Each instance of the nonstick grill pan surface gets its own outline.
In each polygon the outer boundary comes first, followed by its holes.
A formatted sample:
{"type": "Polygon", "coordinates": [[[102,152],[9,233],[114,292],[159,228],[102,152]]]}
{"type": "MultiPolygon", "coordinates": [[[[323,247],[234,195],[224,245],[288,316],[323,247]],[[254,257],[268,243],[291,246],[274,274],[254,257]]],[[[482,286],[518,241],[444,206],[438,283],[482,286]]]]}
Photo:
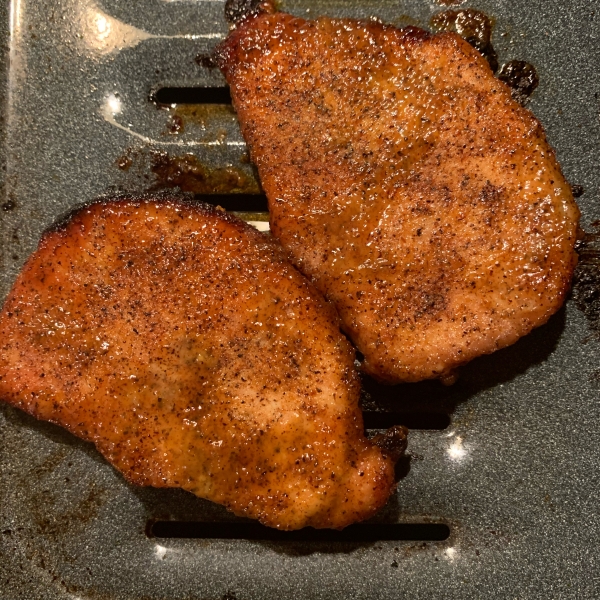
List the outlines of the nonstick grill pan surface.
{"type": "MultiPolygon", "coordinates": [[[[410,427],[408,457],[400,464],[398,493],[373,520],[338,533],[308,530],[289,534],[268,530],[182,491],[131,487],[91,446],[55,426],[38,421],[4,405],[0,407],[0,599],[5,600],[335,599],[460,598],[596,598],[600,596],[600,506],[600,342],[595,315],[595,220],[600,218],[600,38],[600,5],[585,0],[480,0],[453,6],[422,0],[284,0],[280,8],[298,15],[376,17],[394,24],[428,26],[434,13],[471,8],[485,12],[493,22],[492,42],[501,65],[512,60],[526,61],[536,68],[540,82],[528,105],[542,122],[569,181],[577,187],[586,237],[579,282],[565,308],[546,325],[507,349],[469,364],[452,388],[433,382],[386,388],[365,380],[364,403],[367,427],[374,430],[400,422],[410,427]]],[[[0,7],[4,58],[2,69],[0,240],[0,299],[4,299],[22,264],[35,247],[42,231],[67,209],[106,193],[178,187],[265,225],[266,202],[260,191],[222,77],[205,58],[228,30],[220,0],[147,0],[138,3],[113,0],[15,0],[0,7]]]]}

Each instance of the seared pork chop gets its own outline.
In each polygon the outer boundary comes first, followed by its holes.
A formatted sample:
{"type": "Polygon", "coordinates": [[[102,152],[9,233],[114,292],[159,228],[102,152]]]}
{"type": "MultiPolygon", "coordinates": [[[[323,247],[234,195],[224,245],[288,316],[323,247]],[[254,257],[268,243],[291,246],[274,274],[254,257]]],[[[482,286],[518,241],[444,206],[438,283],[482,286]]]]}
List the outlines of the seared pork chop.
{"type": "Polygon", "coordinates": [[[433,35],[413,27],[402,30],[376,22],[324,18],[305,20],[287,15],[262,13],[243,20],[218,50],[218,62],[229,83],[240,123],[269,201],[272,232],[291,253],[294,262],[338,308],[344,329],[364,356],[364,370],[382,380],[397,382],[442,377],[475,357],[505,347],[544,322],[563,304],[576,262],[574,248],[579,212],[538,120],[512,99],[509,89],[494,77],[483,56],[452,32],[433,35]]]}
{"type": "Polygon", "coordinates": [[[279,529],[296,529],[304,526],[340,528],[374,514],[394,489],[394,455],[405,443],[404,430],[397,429],[381,440],[382,449],[365,438],[358,402],[359,386],[353,364],[354,351],[340,332],[336,312],[288,261],[279,245],[241,221],[209,207],[173,199],[139,201],[125,199],[96,203],[78,211],[63,224],[46,233],[15,284],[0,314],[0,398],[41,419],[52,421],[90,442],[132,483],[162,487],[180,487],[279,529]]]}

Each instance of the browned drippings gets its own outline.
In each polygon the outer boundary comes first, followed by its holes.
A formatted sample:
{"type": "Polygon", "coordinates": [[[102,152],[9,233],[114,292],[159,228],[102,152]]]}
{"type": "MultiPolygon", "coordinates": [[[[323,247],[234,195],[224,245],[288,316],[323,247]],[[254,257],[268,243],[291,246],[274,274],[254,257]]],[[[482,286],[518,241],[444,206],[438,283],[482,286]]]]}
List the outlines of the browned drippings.
{"type": "Polygon", "coordinates": [[[171,135],[177,135],[183,133],[185,128],[184,121],[180,115],[176,114],[172,114],[168,120],[166,126],[167,132],[171,135]]]}
{"type": "Polygon", "coordinates": [[[183,191],[198,194],[240,193],[259,194],[260,190],[258,182],[243,170],[233,166],[218,168],[210,168],[204,165],[192,154],[187,154],[180,156],[174,156],[162,151],[156,151],[151,154],[151,170],[157,177],[157,181],[153,188],[179,188],[183,191]]]}
{"type": "Polygon", "coordinates": [[[116,159],[116,164],[119,169],[123,171],[128,171],[132,165],[133,161],[130,155],[130,151],[128,151],[116,159]]]}
{"type": "Polygon", "coordinates": [[[217,67],[214,55],[212,54],[200,54],[196,57],[195,62],[200,66],[209,69],[213,69],[217,67]]]}
{"type": "Polygon", "coordinates": [[[533,92],[539,86],[539,78],[536,70],[534,66],[524,61],[514,60],[503,65],[497,77],[510,87],[514,99],[524,106],[533,92]]]}
{"type": "Polygon", "coordinates": [[[595,336],[600,338],[600,220],[592,223],[593,231],[583,232],[583,237],[577,244],[576,249],[579,255],[579,262],[575,271],[572,296],[577,306],[585,315],[595,336]]]}
{"type": "Polygon", "coordinates": [[[231,212],[244,221],[256,221],[269,222],[269,212],[257,212],[233,211],[231,212]]]}
{"type": "Polygon", "coordinates": [[[92,521],[96,519],[100,510],[105,502],[108,491],[91,483],[86,491],[81,494],[78,500],[70,510],[62,511],[56,510],[49,514],[48,507],[54,507],[57,503],[57,497],[48,490],[40,491],[32,495],[31,510],[32,518],[40,534],[50,537],[58,537],[67,530],[73,535],[78,531],[84,528],[92,521]]]}
{"type": "Polygon", "coordinates": [[[202,127],[206,127],[207,123],[210,119],[221,117],[235,117],[235,111],[231,105],[223,104],[177,104],[171,113],[170,120],[176,119],[181,122],[182,129],[190,122],[194,123],[202,127]]]}
{"type": "Polygon", "coordinates": [[[225,4],[225,19],[234,27],[239,23],[250,16],[264,12],[271,13],[276,11],[278,7],[276,0],[227,0],[225,4]]]}
{"type": "Polygon", "coordinates": [[[584,187],[580,185],[575,184],[570,186],[574,197],[578,198],[584,194],[584,187]]]}
{"type": "Polygon", "coordinates": [[[386,431],[374,437],[371,441],[380,448],[386,455],[391,457],[393,461],[398,461],[405,451],[407,446],[407,438],[408,430],[404,427],[400,425],[395,425],[386,431]]]}
{"type": "Polygon", "coordinates": [[[497,54],[491,43],[491,36],[493,25],[492,19],[480,11],[473,9],[465,9],[461,10],[448,10],[437,14],[433,16],[430,22],[432,27],[438,31],[452,31],[459,35],[479,51],[489,63],[491,68],[494,73],[498,70],[498,59],[497,54]]]}

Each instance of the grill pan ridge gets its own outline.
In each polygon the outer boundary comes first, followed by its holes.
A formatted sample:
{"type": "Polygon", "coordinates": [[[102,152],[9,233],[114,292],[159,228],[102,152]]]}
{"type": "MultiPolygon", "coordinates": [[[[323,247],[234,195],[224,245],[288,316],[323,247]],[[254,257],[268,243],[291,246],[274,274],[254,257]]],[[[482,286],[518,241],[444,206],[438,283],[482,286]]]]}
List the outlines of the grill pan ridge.
{"type": "MultiPolygon", "coordinates": [[[[511,347],[467,365],[452,388],[429,382],[387,388],[366,380],[363,402],[367,426],[377,428],[400,422],[410,426],[408,457],[400,463],[398,492],[373,520],[338,533],[309,530],[288,535],[268,530],[182,491],[131,487],[91,446],[50,423],[40,422],[8,406],[0,405],[0,600],[336,599],[459,598],[600,598],[600,510],[597,497],[600,486],[600,342],[586,317],[571,299],[551,321],[511,347]]],[[[227,31],[222,0],[36,0],[13,0],[0,6],[1,84],[0,298],[1,302],[43,230],[76,205],[106,193],[137,192],[168,185],[180,187],[264,225],[266,208],[221,75],[205,58],[227,31]]],[[[493,42],[501,63],[516,59],[532,63],[541,80],[529,106],[543,124],[569,181],[585,188],[579,201],[584,229],[600,217],[600,79],[599,6],[584,0],[479,0],[454,4],[483,11],[494,19],[493,42]]],[[[281,9],[302,16],[377,17],[386,22],[427,27],[432,15],[449,7],[441,0],[283,0],[281,9]]]]}

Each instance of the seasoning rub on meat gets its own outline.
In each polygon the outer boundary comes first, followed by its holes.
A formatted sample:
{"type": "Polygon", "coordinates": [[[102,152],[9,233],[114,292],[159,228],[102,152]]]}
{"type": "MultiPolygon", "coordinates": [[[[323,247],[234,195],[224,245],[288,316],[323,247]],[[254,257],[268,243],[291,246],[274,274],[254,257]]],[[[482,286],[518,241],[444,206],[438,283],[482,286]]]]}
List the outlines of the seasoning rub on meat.
{"type": "Polygon", "coordinates": [[[370,516],[383,505],[394,488],[394,462],[405,445],[405,431],[398,427],[370,443],[364,436],[353,350],[339,330],[338,317],[316,289],[288,262],[279,244],[235,218],[206,205],[164,198],[105,200],[81,209],[45,235],[14,285],[0,315],[0,398],[41,419],[49,420],[90,442],[132,483],[162,487],[180,487],[279,529],[296,529],[304,526],[340,528],[370,516]]]}
{"type": "Polygon", "coordinates": [[[485,59],[466,42],[452,32],[434,35],[413,27],[400,29],[373,21],[323,18],[307,20],[276,12],[264,4],[239,23],[218,50],[218,62],[229,83],[235,108],[269,202],[272,232],[290,252],[294,262],[337,307],[343,327],[365,358],[363,369],[381,380],[396,382],[446,377],[457,367],[478,356],[505,347],[543,323],[563,304],[576,262],[574,249],[579,213],[544,131],[534,116],[512,99],[509,89],[493,75],[485,59]]]}

